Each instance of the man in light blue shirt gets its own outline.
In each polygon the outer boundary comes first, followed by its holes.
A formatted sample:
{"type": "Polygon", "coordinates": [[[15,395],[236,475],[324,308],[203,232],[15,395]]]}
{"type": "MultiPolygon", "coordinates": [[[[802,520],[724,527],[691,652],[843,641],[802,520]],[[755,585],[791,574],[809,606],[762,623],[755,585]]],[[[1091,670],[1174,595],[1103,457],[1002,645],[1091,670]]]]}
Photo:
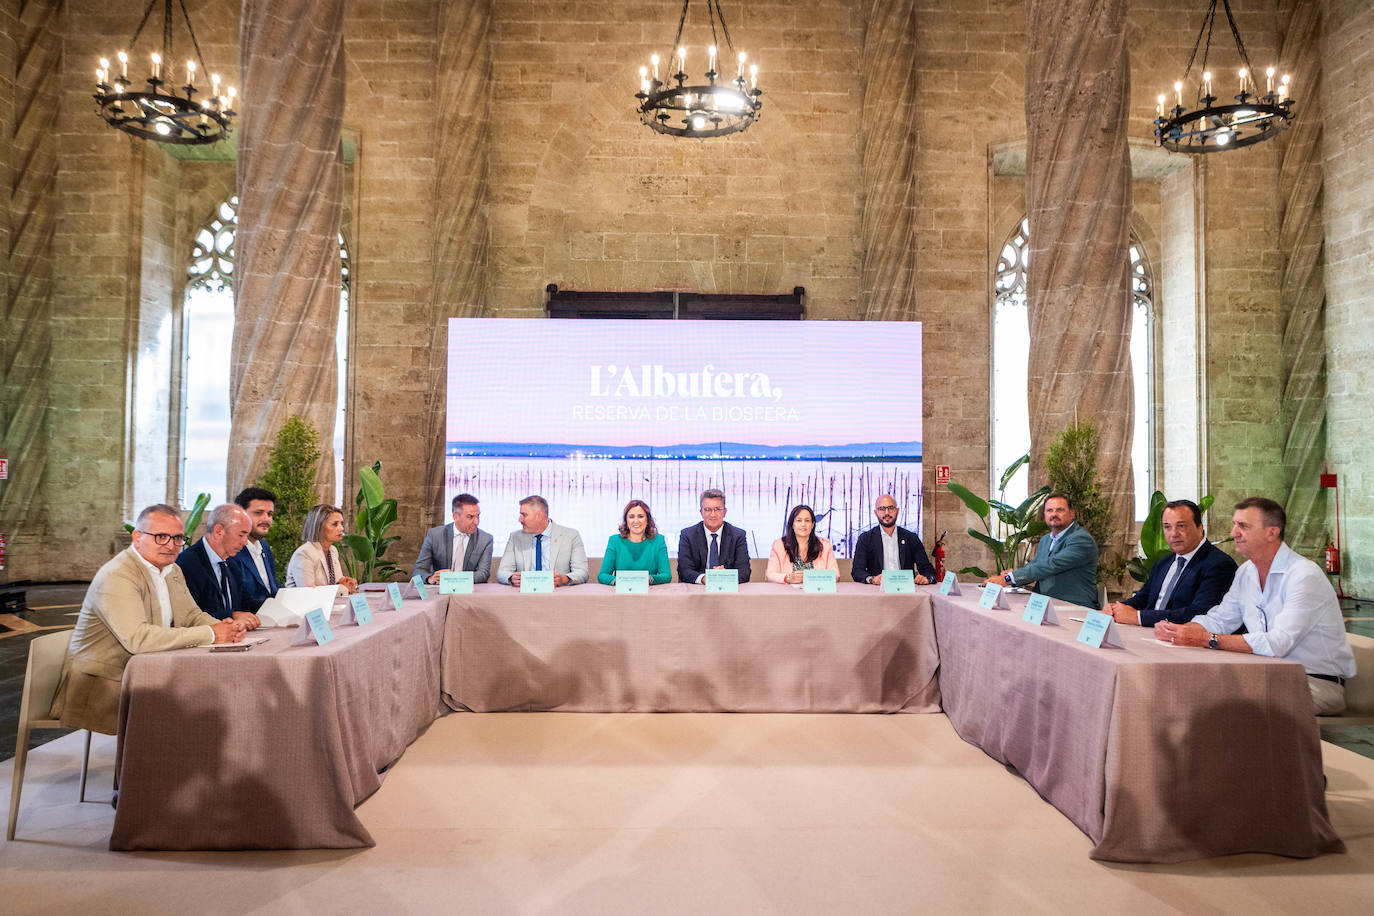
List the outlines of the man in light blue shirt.
{"type": "Polygon", "coordinates": [[[1348,644],[1339,602],[1327,578],[1317,564],[1296,554],[1283,541],[1286,519],[1284,511],[1275,501],[1255,496],[1236,504],[1231,533],[1238,552],[1247,558],[1220,604],[1184,625],[1161,621],[1154,626],[1157,638],[1179,645],[1211,648],[1283,658],[1303,664],[1317,715],[1334,715],[1345,708],[1344,680],[1356,675],[1355,658],[1348,644]],[[1247,633],[1234,635],[1243,623],[1247,633]]]}

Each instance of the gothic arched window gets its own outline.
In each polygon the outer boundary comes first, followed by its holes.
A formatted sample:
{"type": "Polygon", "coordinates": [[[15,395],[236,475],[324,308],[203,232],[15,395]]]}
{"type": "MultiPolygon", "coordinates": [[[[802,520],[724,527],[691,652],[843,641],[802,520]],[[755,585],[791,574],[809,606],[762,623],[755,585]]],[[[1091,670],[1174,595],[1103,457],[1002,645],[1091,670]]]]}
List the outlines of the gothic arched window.
{"type": "MultiPolygon", "coordinates": [[[[195,234],[189,263],[183,315],[185,368],[183,375],[184,397],[181,492],[185,503],[199,492],[210,492],[212,506],[234,497],[223,492],[230,430],[229,389],[230,355],[234,318],[233,283],[238,197],[232,197],[218,204],[211,216],[195,234]]],[[[335,463],[335,505],[345,505],[342,500],[347,364],[347,346],[350,267],[346,243],[339,235],[342,283],[336,339],[338,370],[338,395],[333,436],[335,463]]]]}
{"type": "MultiPolygon", "coordinates": [[[[1026,280],[1029,251],[1028,219],[1022,219],[1006,240],[999,253],[994,281],[992,411],[992,491],[1007,467],[1030,449],[1027,383],[1029,344],[1026,280]]],[[[1153,489],[1151,467],[1154,424],[1152,402],[1154,367],[1153,353],[1154,281],[1143,247],[1132,232],[1129,247],[1133,309],[1130,347],[1135,401],[1132,457],[1137,521],[1144,518],[1153,489]]],[[[1007,501],[1017,505],[1027,494],[1026,474],[1022,471],[1007,487],[1007,501]]]]}

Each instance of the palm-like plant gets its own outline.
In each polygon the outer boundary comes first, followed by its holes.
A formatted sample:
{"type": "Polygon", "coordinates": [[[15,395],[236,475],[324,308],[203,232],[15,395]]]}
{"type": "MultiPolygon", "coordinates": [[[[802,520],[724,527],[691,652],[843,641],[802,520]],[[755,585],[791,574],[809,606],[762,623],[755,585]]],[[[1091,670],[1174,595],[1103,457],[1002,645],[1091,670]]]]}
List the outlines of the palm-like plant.
{"type": "MultiPolygon", "coordinates": [[[[959,483],[951,482],[946,486],[983,522],[983,533],[968,527],[968,534],[988,546],[993,553],[998,573],[1025,565],[1029,552],[1031,539],[1038,537],[1048,531],[1048,527],[1039,514],[1045,499],[1050,494],[1050,487],[1044,486],[1032,493],[1018,506],[1012,506],[1005,502],[1005,491],[1010,481],[1020,469],[1029,462],[1029,453],[1017,459],[1002,475],[999,482],[999,498],[984,500],[959,483]],[[995,533],[992,516],[995,510],[997,519],[995,533]]],[[[986,579],[990,574],[978,566],[969,566],[958,570],[962,574],[972,574],[986,579]]]]}
{"type": "MultiPolygon", "coordinates": [[[[1139,547],[1142,555],[1133,558],[1128,562],[1127,569],[1132,578],[1142,583],[1146,582],[1153,566],[1161,559],[1173,554],[1163,534],[1162,525],[1162,514],[1166,507],[1167,499],[1161,491],[1155,491],[1151,496],[1149,513],[1142,524],[1139,547]]],[[[1215,501],[1214,495],[1206,495],[1197,502],[1203,516],[1215,501]]]]}
{"type": "Polygon", "coordinates": [[[372,467],[361,467],[360,472],[361,486],[355,501],[358,510],[355,531],[344,536],[342,542],[348,550],[341,552],[341,558],[350,576],[361,582],[384,582],[394,577],[402,571],[394,564],[381,559],[387,549],[401,538],[386,533],[397,520],[397,501],[393,498],[386,498],[380,476],[381,462],[375,462],[372,467]]]}

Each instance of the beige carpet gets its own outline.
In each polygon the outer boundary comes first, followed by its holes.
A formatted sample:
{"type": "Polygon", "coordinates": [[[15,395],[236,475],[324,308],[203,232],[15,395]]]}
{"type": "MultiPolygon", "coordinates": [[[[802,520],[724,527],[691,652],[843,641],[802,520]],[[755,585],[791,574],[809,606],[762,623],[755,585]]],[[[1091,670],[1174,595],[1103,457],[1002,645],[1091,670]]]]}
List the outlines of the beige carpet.
{"type": "MultiPolygon", "coordinates": [[[[1333,821],[1351,852],[1303,861],[1254,854],[1172,866],[1111,866],[1089,860],[1090,841],[1020,779],[956,737],[944,716],[624,715],[449,715],[419,739],[360,812],[379,846],[360,851],[116,854],[105,849],[113,814],[107,803],[114,741],[97,737],[90,804],[75,803],[81,737],[69,736],[31,753],[17,840],[0,848],[0,909],[5,912],[390,913],[419,912],[639,913],[1180,912],[1304,912],[1369,914],[1374,901],[1374,761],[1324,744],[1333,821]]],[[[0,772],[7,799],[11,763],[0,772]]]]}

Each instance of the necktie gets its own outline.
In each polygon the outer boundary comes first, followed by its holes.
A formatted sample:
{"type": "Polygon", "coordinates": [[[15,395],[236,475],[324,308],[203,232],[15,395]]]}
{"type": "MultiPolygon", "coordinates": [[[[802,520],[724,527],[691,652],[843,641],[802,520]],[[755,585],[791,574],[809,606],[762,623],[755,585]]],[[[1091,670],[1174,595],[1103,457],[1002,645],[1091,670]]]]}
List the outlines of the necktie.
{"type": "Polygon", "coordinates": [[[718,538],[718,533],[711,533],[711,542],[708,554],[708,568],[713,569],[720,565],[718,538]]]}
{"type": "Polygon", "coordinates": [[[227,561],[221,560],[218,564],[220,576],[220,582],[221,596],[225,610],[229,612],[233,611],[232,601],[229,582],[229,573],[227,561]]]}
{"type": "Polygon", "coordinates": [[[535,571],[542,571],[542,534],[535,536],[535,571]]]}
{"type": "Polygon", "coordinates": [[[1167,609],[1169,600],[1174,589],[1181,576],[1184,567],[1186,563],[1186,558],[1180,555],[1176,557],[1174,568],[1171,572],[1171,577],[1162,590],[1161,594],[1156,606],[1156,609],[1162,610],[1167,609]]]}
{"type": "Polygon", "coordinates": [[[325,552],[325,558],[328,580],[328,584],[337,584],[336,575],[332,558],[332,550],[327,549],[325,552]]]}

